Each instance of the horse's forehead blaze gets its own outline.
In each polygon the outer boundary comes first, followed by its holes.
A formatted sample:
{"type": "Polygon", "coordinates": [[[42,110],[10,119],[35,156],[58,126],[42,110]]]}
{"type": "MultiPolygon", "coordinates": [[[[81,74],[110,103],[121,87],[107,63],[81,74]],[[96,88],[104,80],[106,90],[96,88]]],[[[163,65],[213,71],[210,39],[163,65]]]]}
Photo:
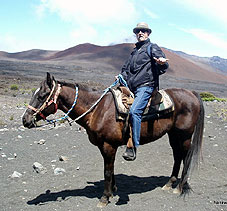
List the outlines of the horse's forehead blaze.
{"type": "Polygon", "coordinates": [[[36,91],[34,93],[35,96],[40,90],[40,88],[36,89],[36,91]]]}

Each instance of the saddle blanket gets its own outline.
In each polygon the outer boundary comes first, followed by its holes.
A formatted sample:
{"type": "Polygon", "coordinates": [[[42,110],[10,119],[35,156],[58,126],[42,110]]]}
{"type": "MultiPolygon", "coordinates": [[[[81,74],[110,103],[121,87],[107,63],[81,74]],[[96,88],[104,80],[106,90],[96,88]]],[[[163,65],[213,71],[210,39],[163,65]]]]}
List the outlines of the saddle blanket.
{"type": "MultiPolygon", "coordinates": [[[[150,99],[142,117],[142,121],[146,121],[150,119],[156,119],[164,115],[173,111],[174,111],[174,105],[172,100],[168,94],[163,90],[158,90],[160,91],[154,91],[154,93],[150,99]]],[[[134,100],[133,95],[129,90],[128,88],[124,87],[118,87],[116,88],[110,89],[110,90],[113,95],[116,108],[116,116],[117,120],[125,120],[128,115],[130,107],[134,100]]]]}

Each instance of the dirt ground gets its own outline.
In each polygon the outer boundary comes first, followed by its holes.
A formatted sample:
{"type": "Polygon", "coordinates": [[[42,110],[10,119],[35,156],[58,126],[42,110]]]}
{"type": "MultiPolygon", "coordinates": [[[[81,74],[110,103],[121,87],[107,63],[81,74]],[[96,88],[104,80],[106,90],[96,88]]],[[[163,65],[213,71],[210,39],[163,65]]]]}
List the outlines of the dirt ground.
{"type": "MultiPolygon", "coordinates": [[[[103,191],[103,162],[99,150],[89,142],[86,132],[75,123],[71,126],[66,123],[59,124],[55,127],[47,127],[36,129],[26,129],[22,126],[21,117],[29,101],[30,95],[18,95],[14,97],[5,93],[0,95],[0,188],[1,192],[0,199],[0,210],[5,211],[11,210],[16,211],[47,211],[100,210],[96,206],[103,191]],[[45,170],[38,173],[32,168],[35,162],[41,163],[45,170]],[[54,171],[57,167],[62,168],[66,171],[59,175],[55,175],[54,171]],[[21,173],[20,178],[11,178],[14,171],[21,173]],[[66,156],[65,161],[60,161],[59,156],[66,156]]],[[[119,147],[115,164],[115,172],[118,189],[108,206],[102,210],[147,211],[153,210],[198,211],[227,210],[227,124],[226,115],[227,103],[210,102],[205,104],[205,129],[203,147],[203,158],[198,171],[194,171],[190,179],[190,183],[193,191],[188,197],[182,198],[169,191],[165,192],[161,188],[167,181],[172,170],[173,161],[172,152],[166,135],[158,141],[139,147],[137,158],[134,162],[127,162],[121,156],[125,148],[119,147]]]]}

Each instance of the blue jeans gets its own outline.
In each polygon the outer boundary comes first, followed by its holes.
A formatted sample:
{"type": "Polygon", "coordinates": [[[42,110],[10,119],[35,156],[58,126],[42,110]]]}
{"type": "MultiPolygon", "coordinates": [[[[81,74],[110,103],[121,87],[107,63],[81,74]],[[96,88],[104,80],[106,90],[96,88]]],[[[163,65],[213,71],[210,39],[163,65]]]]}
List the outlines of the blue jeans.
{"type": "Polygon", "coordinates": [[[154,87],[150,87],[147,86],[143,87],[137,88],[135,92],[134,93],[135,96],[134,101],[131,107],[129,112],[130,122],[132,126],[132,137],[135,147],[138,147],[140,143],[140,139],[141,123],[142,115],[152,94],[154,87]]]}

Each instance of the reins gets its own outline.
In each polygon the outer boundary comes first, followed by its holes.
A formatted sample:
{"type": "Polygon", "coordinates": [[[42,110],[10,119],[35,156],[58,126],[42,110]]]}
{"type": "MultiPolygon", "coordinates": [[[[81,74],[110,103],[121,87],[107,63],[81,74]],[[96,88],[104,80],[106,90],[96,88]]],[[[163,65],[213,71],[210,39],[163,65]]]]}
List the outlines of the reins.
{"type": "Polygon", "coordinates": [[[87,111],[75,119],[71,121],[70,122],[70,123],[75,122],[77,122],[79,120],[94,109],[95,107],[102,99],[112,87],[116,86],[119,82],[120,83],[125,86],[127,87],[127,84],[125,80],[124,80],[122,75],[120,74],[119,73],[118,78],[114,83],[104,90],[103,94],[100,97],[87,111]]]}
{"type": "Polygon", "coordinates": [[[71,107],[68,111],[63,117],[57,119],[51,120],[45,120],[50,124],[54,124],[54,126],[56,122],[61,121],[66,119],[69,123],[71,127],[71,122],[68,120],[69,114],[73,109],[76,104],[78,96],[78,86],[75,86],[76,90],[75,98],[73,103],[71,107]]]}
{"type": "Polygon", "coordinates": [[[43,104],[39,109],[37,109],[29,105],[28,104],[28,108],[29,108],[36,112],[32,115],[35,116],[38,114],[46,121],[47,121],[47,124],[39,127],[45,127],[46,125],[53,124],[56,126],[56,122],[58,122],[66,119],[68,122],[70,126],[71,126],[73,122],[76,122],[86,115],[91,112],[102,99],[112,87],[116,86],[119,83],[123,85],[124,86],[128,87],[126,82],[121,74],[119,74],[117,80],[107,88],[105,89],[103,93],[97,101],[85,112],[81,115],[75,119],[70,121],[68,120],[69,114],[72,111],[76,104],[78,96],[79,89],[78,86],[75,86],[76,90],[75,98],[73,103],[71,107],[68,111],[63,117],[57,119],[49,120],[41,113],[44,109],[50,105],[50,104],[55,103],[55,114],[57,110],[57,104],[56,102],[61,90],[61,86],[62,85],[58,84],[58,88],[53,98],[55,99],[50,101],[49,101],[55,89],[56,85],[55,81],[53,81],[53,87],[50,94],[46,100],[43,104]]]}

